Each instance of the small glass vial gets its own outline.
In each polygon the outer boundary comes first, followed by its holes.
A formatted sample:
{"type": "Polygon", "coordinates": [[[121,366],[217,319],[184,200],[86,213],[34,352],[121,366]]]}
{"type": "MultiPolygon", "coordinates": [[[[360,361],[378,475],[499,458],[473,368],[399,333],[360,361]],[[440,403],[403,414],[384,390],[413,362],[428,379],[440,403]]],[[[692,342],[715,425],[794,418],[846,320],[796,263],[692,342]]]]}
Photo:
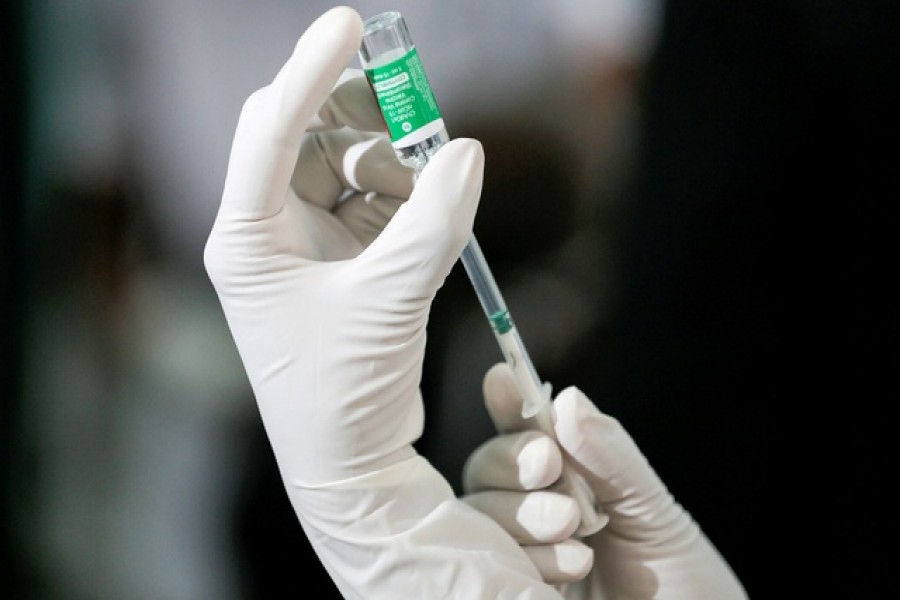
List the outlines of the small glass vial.
{"type": "Polygon", "coordinates": [[[444,122],[404,19],[398,11],[379,14],[366,20],[359,55],[361,64],[374,91],[388,130],[393,148],[401,163],[420,171],[441,146],[450,140],[444,122]]]}

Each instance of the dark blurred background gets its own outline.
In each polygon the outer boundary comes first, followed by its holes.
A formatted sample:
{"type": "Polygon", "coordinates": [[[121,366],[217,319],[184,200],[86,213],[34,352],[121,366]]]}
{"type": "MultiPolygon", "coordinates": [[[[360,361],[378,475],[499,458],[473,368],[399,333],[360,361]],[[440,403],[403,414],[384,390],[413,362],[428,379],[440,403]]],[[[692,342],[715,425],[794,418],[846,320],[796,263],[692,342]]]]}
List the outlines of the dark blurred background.
{"type": "MultiPolygon", "coordinates": [[[[717,2],[710,0],[573,0],[505,6],[473,1],[447,3],[351,2],[365,17],[390,8],[404,12],[452,136],[477,136],[487,151],[485,184],[475,230],[538,370],[557,390],[576,384],[630,431],[677,499],[694,515],[755,598],[813,595],[813,588],[840,597],[869,597],[883,578],[867,550],[879,527],[873,458],[879,454],[872,415],[900,396],[896,280],[900,55],[896,3],[876,0],[717,2]]],[[[37,0],[4,3],[0,17],[2,56],[0,248],[0,377],[3,509],[0,596],[19,599],[266,599],[319,583],[338,597],[302,535],[285,494],[238,358],[201,262],[202,248],[217,209],[234,124],[246,95],[268,82],[289,54],[298,34],[332,3],[312,2],[37,0]]],[[[482,375],[501,355],[460,265],[434,301],[423,381],[427,430],[417,446],[460,492],[460,473],[467,454],[493,433],[479,394],[482,375]]]]}
{"type": "Polygon", "coordinates": [[[25,92],[25,45],[23,35],[23,14],[19,2],[7,2],[0,9],[0,81],[4,81],[0,95],[0,210],[0,454],[3,458],[0,467],[0,518],[0,544],[0,565],[0,591],[15,589],[21,566],[17,563],[11,523],[15,501],[11,486],[16,473],[14,461],[10,460],[14,446],[13,441],[16,435],[22,375],[22,356],[23,318],[25,303],[24,197],[26,97],[25,92]]]}

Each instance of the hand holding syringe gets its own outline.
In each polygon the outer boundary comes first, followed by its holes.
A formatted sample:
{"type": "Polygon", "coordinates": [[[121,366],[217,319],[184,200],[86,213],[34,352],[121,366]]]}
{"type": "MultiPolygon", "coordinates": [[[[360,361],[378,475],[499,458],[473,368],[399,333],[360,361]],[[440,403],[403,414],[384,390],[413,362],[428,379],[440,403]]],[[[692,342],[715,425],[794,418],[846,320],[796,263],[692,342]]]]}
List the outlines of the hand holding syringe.
{"type": "MultiPolygon", "coordinates": [[[[376,95],[390,133],[393,146],[401,162],[420,171],[439,148],[450,139],[404,20],[398,12],[387,12],[368,19],[365,23],[360,59],[376,95]]],[[[550,385],[541,382],[474,235],[461,253],[461,259],[494,332],[506,361],[512,369],[523,400],[522,416],[532,418],[539,429],[556,439],[553,423],[550,385]]],[[[579,505],[582,520],[577,534],[582,537],[592,534],[606,524],[607,516],[597,512],[589,491],[574,471],[566,463],[558,485],[561,491],[572,496],[579,505]]]]}

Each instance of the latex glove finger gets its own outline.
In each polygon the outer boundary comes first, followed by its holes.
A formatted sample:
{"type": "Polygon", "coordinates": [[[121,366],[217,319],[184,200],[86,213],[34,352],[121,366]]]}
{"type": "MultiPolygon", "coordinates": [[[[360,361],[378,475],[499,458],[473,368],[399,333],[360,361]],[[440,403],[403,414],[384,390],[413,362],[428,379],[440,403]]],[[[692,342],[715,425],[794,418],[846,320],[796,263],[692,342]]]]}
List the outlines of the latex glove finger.
{"type": "Polygon", "coordinates": [[[552,485],[560,476],[562,469],[562,454],[557,444],[548,436],[538,431],[532,430],[497,436],[488,440],[479,446],[467,459],[463,469],[462,483],[465,493],[474,493],[489,489],[495,489],[519,491],[543,489],[552,485]]]}
{"type": "Polygon", "coordinates": [[[581,542],[571,538],[579,525],[580,513],[577,504],[568,496],[547,491],[519,492],[493,490],[463,496],[463,501],[489,517],[498,524],[521,545],[545,582],[553,584],[570,583],[584,578],[590,570],[593,562],[593,549],[581,542]]]}
{"type": "Polygon", "coordinates": [[[343,71],[328,97],[306,127],[307,131],[314,132],[337,129],[347,127],[357,130],[373,132],[385,132],[384,120],[374,95],[363,71],[355,68],[348,68],[343,71]]]}
{"type": "Polygon", "coordinates": [[[526,493],[494,491],[465,496],[464,501],[496,522],[521,545],[545,582],[553,584],[569,583],[583,579],[591,569],[593,562],[593,549],[572,537],[579,524],[580,514],[576,503],[568,496],[551,492],[539,491],[526,493]]]}
{"type": "Polygon", "coordinates": [[[463,473],[464,500],[496,521],[520,543],[527,544],[558,542],[570,537],[576,529],[580,515],[576,503],[567,496],[548,491],[533,491],[548,487],[560,476],[562,461],[561,453],[555,442],[541,432],[528,431],[519,433],[503,435],[490,439],[475,450],[466,462],[463,473]]]}
{"type": "MultiPolygon", "coordinates": [[[[317,114],[346,67],[355,57],[361,42],[362,23],[358,14],[350,8],[340,7],[330,10],[318,18],[299,39],[292,55],[269,85],[252,94],[244,104],[237,126],[228,167],[220,213],[235,219],[262,219],[277,213],[283,206],[304,132],[317,114]]],[[[331,117],[327,116],[317,121],[324,123],[331,117]]]]}
{"type": "Polygon", "coordinates": [[[291,187],[298,198],[330,212],[343,205],[348,199],[347,193],[354,193],[371,199],[374,195],[405,199],[411,194],[415,178],[413,170],[404,166],[398,161],[387,137],[383,134],[366,133],[348,129],[309,134],[301,146],[291,181],[291,187]]]}
{"type": "Polygon", "coordinates": [[[594,552],[590,547],[575,539],[568,539],[552,545],[532,545],[523,547],[530,560],[538,570],[545,582],[555,585],[564,585],[582,581],[590,572],[594,562],[594,552]]]}
{"type": "Polygon", "coordinates": [[[485,375],[482,388],[486,408],[498,432],[504,433],[535,429],[532,419],[524,419],[521,415],[522,397],[510,368],[506,363],[497,363],[490,368],[485,375]]]}
{"type": "Polygon", "coordinates": [[[418,309],[425,312],[471,236],[483,179],[484,161],[483,149],[477,140],[458,138],[449,142],[439,150],[421,172],[409,200],[401,206],[379,236],[358,257],[362,278],[373,286],[370,291],[377,289],[394,305],[408,305],[412,299],[418,309]]]}
{"type": "Polygon", "coordinates": [[[269,220],[266,233],[271,237],[258,245],[269,248],[274,244],[286,253],[316,260],[340,260],[354,257],[379,235],[401,204],[411,194],[414,178],[413,171],[401,165],[385,135],[343,129],[316,134],[305,141],[301,149],[288,201],[280,212],[269,220]]]}
{"type": "Polygon", "coordinates": [[[594,492],[598,501],[609,511],[610,518],[621,523],[627,519],[630,533],[637,534],[641,529],[650,531],[671,521],[671,511],[676,508],[665,487],[631,437],[614,417],[604,414],[577,388],[571,387],[562,391],[555,400],[556,428],[559,443],[594,492]]]}
{"type": "Polygon", "coordinates": [[[465,502],[497,523],[521,545],[545,582],[553,584],[571,583],[583,579],[592,568],[594,554],[591,547],[572,538],[580,522],[580,513],[576,503],[568,496],[547,491],[520,492],[506,491],[486,491],[462,497],[465,502]]]}
{"type": "Polygon", "coordinates": [[[579,523],[580,515],[577,505],[570,497],[550,491],[538,491],[524,492],[493,490],[466,495],[463,499],[466,503],[490,517],[502,527],[518,542],[523,545],[550,544],[562,542],[573,535],[579,523]]]}

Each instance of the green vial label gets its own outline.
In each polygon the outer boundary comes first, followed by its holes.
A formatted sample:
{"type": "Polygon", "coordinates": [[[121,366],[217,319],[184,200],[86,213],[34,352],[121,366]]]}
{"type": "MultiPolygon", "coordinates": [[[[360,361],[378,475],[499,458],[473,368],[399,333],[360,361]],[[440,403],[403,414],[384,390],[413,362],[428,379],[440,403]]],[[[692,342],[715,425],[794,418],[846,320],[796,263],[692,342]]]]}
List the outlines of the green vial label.
{"type": "Polygon", "coordinates": [[[382,66],[364,70],[373,88],[390,134],[391,140],[395,146],[415,144],[425,140],[443,127],[442,118],[425,74],[421,61],[414,47],[403,57],[382,66]]]}

